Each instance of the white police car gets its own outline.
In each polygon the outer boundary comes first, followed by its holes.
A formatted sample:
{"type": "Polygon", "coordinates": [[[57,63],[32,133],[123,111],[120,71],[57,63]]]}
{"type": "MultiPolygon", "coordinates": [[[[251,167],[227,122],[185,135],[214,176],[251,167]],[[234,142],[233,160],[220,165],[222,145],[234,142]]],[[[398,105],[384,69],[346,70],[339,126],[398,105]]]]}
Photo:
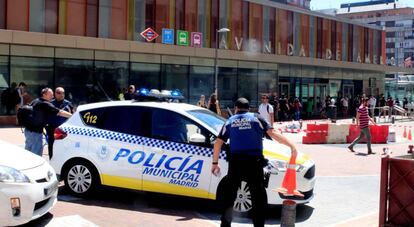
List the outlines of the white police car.
{"type": "MultiPolygon", "coordinates": [[[[113,101],[83,105],[79,106],[75,114],[55,131],[54,155],[50,163],[65,182],[66,187],[73,193],[77,195],[86,195],[101,185],[202,198],[211,199],[220,198],[226,179],[225,175],[227,171],[226,152],[222,151],[219,162],[223,173],[219,178],[211,174],[211,167],[214,142],[225,120],[209,110],[192,105],[182,103],[164,102],[113,101]]],[[[282,204],[282,197],[270,189],[280,187],[287,162],[290,157],[290,150],[286,147],[268,139],[264,139],[264,154],[270,161],[271,165],[263,169],[269,172],[267,179],[268,185],[267,191],[269,204],[282,204]]],[[[297,189],[306,196],[296,203],[307,203],[313,196],[313,189],[315,181],[315,169],[314,162],[306,155],[299,152],[297,160],[297,189]]],[[[242,184],[235,205],[235,209],[241,212],[251,210],[251,199],[248,185],[242,184]]]]}

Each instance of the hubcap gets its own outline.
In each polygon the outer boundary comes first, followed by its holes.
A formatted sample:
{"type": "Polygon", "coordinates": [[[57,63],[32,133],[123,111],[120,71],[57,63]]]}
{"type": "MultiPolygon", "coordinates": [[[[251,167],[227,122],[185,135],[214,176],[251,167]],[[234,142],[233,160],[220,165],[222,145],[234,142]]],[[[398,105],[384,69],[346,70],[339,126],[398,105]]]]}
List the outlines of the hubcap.
{"type": "Polygon", "coordinates": [[[69,170],[67,179],[69,187],[75,192],[78,193],[84,193],[90,189],[92,181],[92,177],[90,171],[85,166],[81,165],[75,165],[69,170]]]}
{"type": "Polygon", "coordinates": [[[241,212],[245,212],[249,211],[252,207],[252,203],[250,190],[249,187],[246,182],[242,181],[240,186],[237,192],[237,196],[235,201],[233,209],[236,211],[241,212]]]}

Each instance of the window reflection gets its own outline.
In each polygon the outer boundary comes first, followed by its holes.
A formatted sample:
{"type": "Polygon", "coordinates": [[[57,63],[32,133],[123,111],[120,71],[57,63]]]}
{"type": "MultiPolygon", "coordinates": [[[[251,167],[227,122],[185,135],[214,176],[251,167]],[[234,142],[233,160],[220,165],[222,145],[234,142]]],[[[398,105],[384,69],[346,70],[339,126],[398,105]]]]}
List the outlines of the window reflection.
{"type": "Polygon", "coordinates": [[[84,60],[62,59],[55,59],[56,74],[55,79],[56,86],[64,86],[66,93],[66,98],[72,101],[75,105],[87,103],[92,101],[89,96],[90,94],[87,92],[94,86],[93,79],[93,60],[84,60]]]}
{"type": "Polygon", "coordinates": [[[12,55],[10,65],[11,81],[18,83],[23,82],[27,83],[27,88],[26,93],[24,97],[24,103],[29,103],[33,99],[38,97],[42,88],[47,87],[52,87],[53,83],[54,71],[54,64],[52,58],[43,58],[21,57],[13,57],[12,55]]]}
{"type": "Polygon", "coordinates": [[[129,71],[128,62],[103,61],[95,61],[95,77],[94,86],[92,90],[91,89],[90,99],[96,101],[116,100],[118,98],[118,94],[122,91],[122,89],[128,86],[129,71]]]}
{"type": "Polygon", "coordinates": [[[190,66],[190,87],[189,85],[190,93],[189,97],[191,105],[192,104],[196,104],[200,97],[200,95],[205,95],[207,101],[211,93],[213,93],[214,81],[214,67],[198,66],[190,66]]]}

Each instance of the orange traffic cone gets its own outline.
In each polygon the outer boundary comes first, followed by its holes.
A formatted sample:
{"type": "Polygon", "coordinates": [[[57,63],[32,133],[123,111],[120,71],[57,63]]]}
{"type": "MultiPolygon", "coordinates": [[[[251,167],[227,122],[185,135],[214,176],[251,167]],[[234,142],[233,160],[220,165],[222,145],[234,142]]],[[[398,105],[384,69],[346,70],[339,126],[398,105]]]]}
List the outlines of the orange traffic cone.
{"type": "Polygon", "coordinates": [[[412,140],[411,129],[410,127],[409,129],[408,136],[408,140],[412,141],[410,140],[412,140]]]}
{"type": "Polygon", "coordinates": [[[292,196],[304,197],[304,195],[297,190],[296,189],[296,171],[295,167],[296,159],[296,153],[291,156],[282,184],[282,187],[272,190],[283,194],[286,196],[292,196]]]}
{"type": "Polygon", "coordinates": [[[403,138],[407,138],[406,126],[404,126],[403,138]]]}

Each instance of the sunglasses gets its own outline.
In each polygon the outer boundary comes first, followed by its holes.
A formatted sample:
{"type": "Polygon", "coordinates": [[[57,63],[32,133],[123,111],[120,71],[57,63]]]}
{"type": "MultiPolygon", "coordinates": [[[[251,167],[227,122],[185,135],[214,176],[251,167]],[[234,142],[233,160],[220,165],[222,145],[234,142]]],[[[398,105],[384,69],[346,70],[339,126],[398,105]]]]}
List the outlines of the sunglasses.
{"type": "Polygon", "coordinates": [[[57,94],[64,94],[66,92],[54,92],[57,94]]]}

